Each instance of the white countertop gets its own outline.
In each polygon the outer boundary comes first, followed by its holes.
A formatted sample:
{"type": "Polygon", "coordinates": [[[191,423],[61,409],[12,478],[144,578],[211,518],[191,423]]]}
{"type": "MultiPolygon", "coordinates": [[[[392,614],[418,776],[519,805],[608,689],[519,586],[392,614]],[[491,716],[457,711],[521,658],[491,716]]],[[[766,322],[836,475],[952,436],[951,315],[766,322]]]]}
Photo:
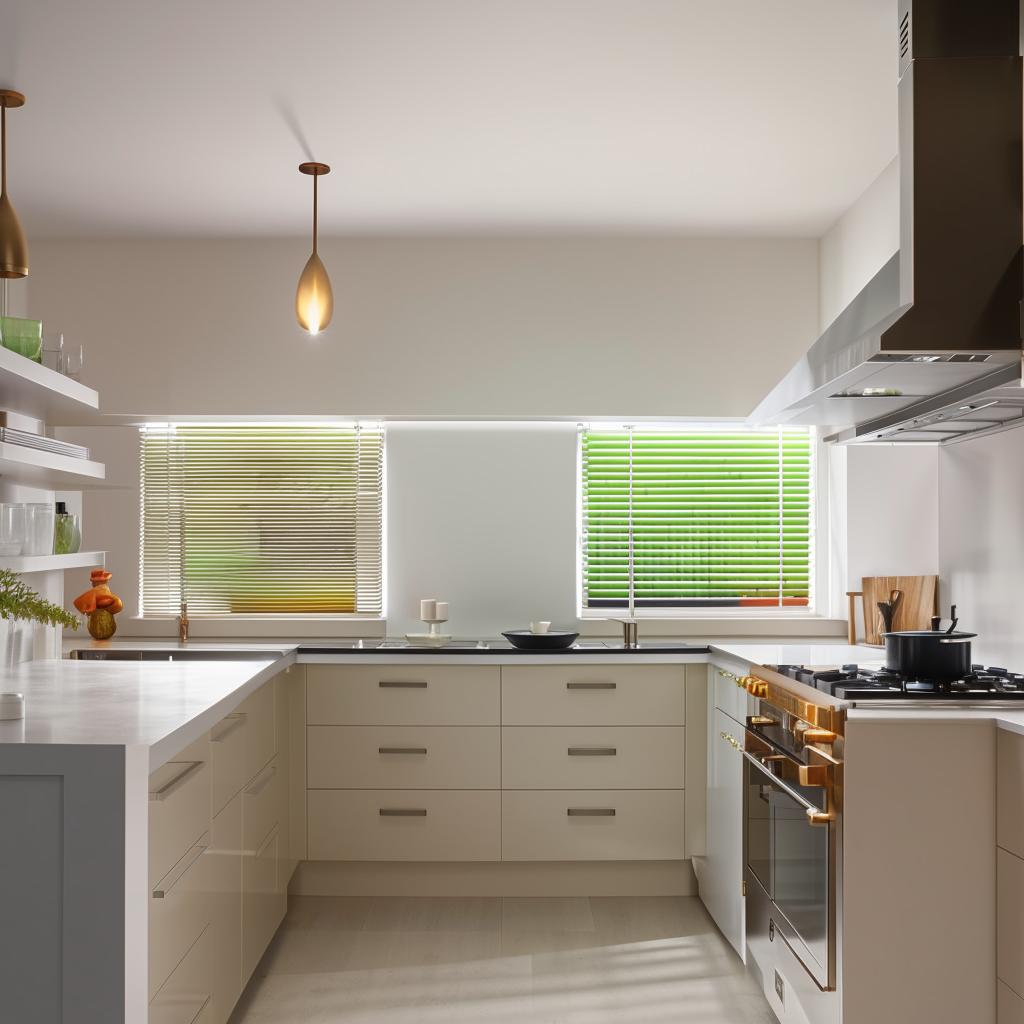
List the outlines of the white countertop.
{"type": "MultiPolygon", "coordinates": [[[[189,642],[189,651],[265,651],[267,659],[196,661],[103,661],[57,660],[29,662],[2,676],[0,689],[26,694],[25,719],[0,723],[0,743],[41,744],[104,744],[147,748],[151,769],[159,766],[213,726],[267,680],[295,662],[409,664],[409,653],[346,653],[297,655],[298,640],[273,643],[225,642],[189,642]]],[[[756,665],[787,664],[880,666],[885,656],[880,648],[829,643],[712,642],[710,652],[756,665]]],[[[905,721],[993,720],[998,726],[1024,734],[1024,711],[950,706],[942,708],[892,709],[880,703],[850,710],[851,719],[905,721]]],[[[551,664],[566,660],[564,655],[513,655],[483,652],[479,655],[429,655],[430,664],[551,664]]],[[[599,663],[696,662],[707,660],[707,654],[634,654],[572,655],[573,663],[592,660],[599,663]]],[[[175,642],[127,639],[113,643],[66,642],[65,649],[109,647],[174,651],[180,647],[175,642]]]]}
{"type": "Polygon", "coordinates": [[[0,685],[5,692],[22,692],[25,696],[25,718],[0,722],[0,744],[111,745],[148,748],[151,771],[165,762],[231,712],[243,699],[295,660],[293,654],[266,660],[205,662],[160,662],[44,660],[29,662],[3,675],[0,685]]]}

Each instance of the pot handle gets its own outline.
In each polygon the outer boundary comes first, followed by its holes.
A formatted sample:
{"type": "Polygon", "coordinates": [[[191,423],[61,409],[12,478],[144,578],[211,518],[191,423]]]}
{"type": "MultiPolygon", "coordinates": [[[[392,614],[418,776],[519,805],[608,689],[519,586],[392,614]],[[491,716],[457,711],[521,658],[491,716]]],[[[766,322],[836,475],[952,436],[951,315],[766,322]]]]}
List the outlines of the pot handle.
{"type": "Polygon", "coordinates": [[[945,637],[938,640],[938,644],[968,644],[971,642],[971,638],[951,638],[945,637]]]}

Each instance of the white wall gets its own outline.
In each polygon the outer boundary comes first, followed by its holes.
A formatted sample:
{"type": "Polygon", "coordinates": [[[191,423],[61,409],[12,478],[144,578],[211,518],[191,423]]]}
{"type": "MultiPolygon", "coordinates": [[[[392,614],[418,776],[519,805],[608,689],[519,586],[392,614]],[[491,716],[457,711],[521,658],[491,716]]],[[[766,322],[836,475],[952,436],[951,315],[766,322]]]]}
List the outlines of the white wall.
{"type": "Polygon", "coordinates": [[[1024,594],[1021,586],[1024,573],[1024,477],[1019,470],[1024,463],[1024,429],[1016,429],[942,448],[939,453],[940,558],[944,604],[956,602],[962,627],[979,634],[973,650],[974,660],[1024,671],[1024,594]]]}
{"type": "Polygon", "coordinates": [[[492,635],[504,629],[525,627],[533,619],[546,619],[566,628],[576,624],[576,428],[574,424],[473,425],[461,424],[432,426],[396,424],[389,426],[387,440],[388,498],[388,584],[389,634],[425,629],[418,621],[419,600],[428,596],[450,601],[450,631],[455,635],[492,635]]]}
{"type": "Polygon", "coordinates": [[[33,249],[32,314],[86,348],[85,381],[100,390],[103,411],[151,416],[192,414],[459,417],[721,416],[746,414],[818,333],[817,241],[606,237],[323,239],[320,250],[335,284],[335,321],[322,338],[310,339],[294,324],[294,288],[309,246],[302,240],[36,242],[33,249]]]}
{"type": "Polygon", "coordinates": [[[849,209],[820,239],[820,327],[823,331],[871,278],[900,247],[899,160],[895,158],[849,209]]]}

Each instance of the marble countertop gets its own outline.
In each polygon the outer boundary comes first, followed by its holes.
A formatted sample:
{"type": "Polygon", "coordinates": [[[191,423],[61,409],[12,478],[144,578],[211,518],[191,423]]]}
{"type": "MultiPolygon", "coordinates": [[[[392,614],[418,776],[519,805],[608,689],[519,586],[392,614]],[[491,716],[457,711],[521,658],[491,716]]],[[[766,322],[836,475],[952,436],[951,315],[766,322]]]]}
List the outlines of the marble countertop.
{"type": "Polygon", "coordinates": [[[151,771],[165,762],[231,712],[242,700],[294,661],[294,653],[263,660],[202,662],[162,662],[41,660],[30,662],[4,674],[1,685],[4,692],[19,692],[25,695],[25,718],[0,722],[0,744],[111,745],[148,748],[151,771]]]}
{"type": "MultiPolygon", "coordinates": [[[[247,660],[174,660],[175,652],[184,649],[175,642],[125,639],[111,643],[68,640],[64,651],[90,649],[166,651],[168,660],[54,660],[29,662],[4,675],[0,688],[5,692],[23,692],[27,701],[23,720],[0,722],[0,743],[41,744],[107,744],[148,749],[151,769],[157,767],[199,737],[272,676],[294,663],[407,663],[413,651],[341,649],[325,641],[231,642],[190,641],[188,651],[247,652],[247,660]]],[[[643,646],[638,652],[580,652],[571,657],[623,663],[701,662],[717,655],[752,664],[881,665],[882,649],[824,642],[774,643],[731,641],[679,646],[675,652],[644,653],[643,646]]],[[[850,718],[901,721],[911,720],[990,719],[1001,727],[1024,733],[1024,710],[957,707],[894,709],[879,703],[850,710],[850,718]]],[[[493,664],[552,664],[567,657],[562,653],[522,655],[498,650],[451,655],[430,653],[431,663],[465,664],[467,660],[493,664]]]]}

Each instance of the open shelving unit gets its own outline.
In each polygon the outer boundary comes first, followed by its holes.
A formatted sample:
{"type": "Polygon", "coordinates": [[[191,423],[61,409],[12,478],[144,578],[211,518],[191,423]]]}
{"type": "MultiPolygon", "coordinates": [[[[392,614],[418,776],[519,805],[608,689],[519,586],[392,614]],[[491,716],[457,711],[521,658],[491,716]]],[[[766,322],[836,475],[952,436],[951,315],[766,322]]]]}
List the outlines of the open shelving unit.
{"type": "Polygon", "coordinates": [[[98,392],[68,377],[10,350],[0,346],[0,407],[15,410],[25,415],[51,423],[97,413],[99,402],[98,392]]]}
{"type": "Polygon", "coordinates": [[[60,571],[69,569],[105,567],[105,551],[81,551],[73,554],[51,555],[6,556],[0,555],[0,569],[7,569],[21,573],[51,571],[60,571]]]}

